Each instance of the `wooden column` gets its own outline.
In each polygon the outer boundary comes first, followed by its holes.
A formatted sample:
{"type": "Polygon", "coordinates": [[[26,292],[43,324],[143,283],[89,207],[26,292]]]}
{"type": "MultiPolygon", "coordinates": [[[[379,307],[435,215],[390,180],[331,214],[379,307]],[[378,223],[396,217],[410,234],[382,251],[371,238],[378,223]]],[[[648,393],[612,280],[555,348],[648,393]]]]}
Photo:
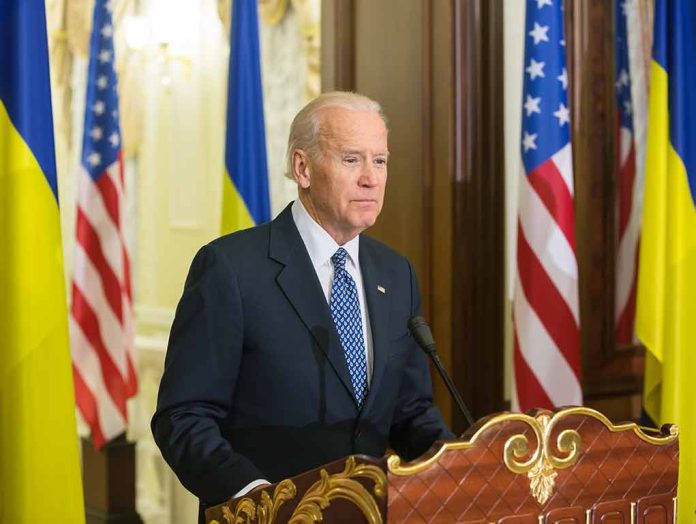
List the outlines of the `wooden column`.
{"type": "Polygon", "coordinates": [[[138,524],[142,522],[135,508],[135,444],[127,441],[123,436],[108,443],[101,451],[97,452],[89,439],[82,439],[83,479],[86,513],[86,524],[100,524],[104,523],[123,524],[138,524]]]}
{"type": "Polygon", "coordinates": [[[643,349],[637,346],[618,348],[615,339],[614,306],[615,291],[616,238],[615,205],[617,172],[616,113],[614,83],[615,78],[614,61],[614,3],[601,0],[571,0],[566,11],[572,124],[576,209],[577,252],[579,269],[581,342],[583,359],[583,390],[586,403],[616,420],[637,418],[639,414],[643,367],[643,349]]]}
{"type": "Polygon", "coordinates": [[[505,186],[504,182],[502,4],[500,0],[456,0],[454,17],[455,27],[455,150],[454,221],[453,292],[454,358],[457,381],[464,389],[465,396],[471,404],[475,419],[503,408],[504,286],[505,264],[504,233],[505,186]]]}

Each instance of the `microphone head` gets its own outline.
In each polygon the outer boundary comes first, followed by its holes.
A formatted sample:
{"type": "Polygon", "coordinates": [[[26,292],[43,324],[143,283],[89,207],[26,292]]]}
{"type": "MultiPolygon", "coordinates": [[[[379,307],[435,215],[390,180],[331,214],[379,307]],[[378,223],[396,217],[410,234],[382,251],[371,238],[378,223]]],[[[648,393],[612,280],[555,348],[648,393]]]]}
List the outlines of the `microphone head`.
{"type": "Polygon", "coordinates": [[[423,317],[418,315],[411,317],[408,321],[408,326],[409,330],[421,349],[427,353],[436,353],[435,342],[431,330],[427,322],[423,317]]]}

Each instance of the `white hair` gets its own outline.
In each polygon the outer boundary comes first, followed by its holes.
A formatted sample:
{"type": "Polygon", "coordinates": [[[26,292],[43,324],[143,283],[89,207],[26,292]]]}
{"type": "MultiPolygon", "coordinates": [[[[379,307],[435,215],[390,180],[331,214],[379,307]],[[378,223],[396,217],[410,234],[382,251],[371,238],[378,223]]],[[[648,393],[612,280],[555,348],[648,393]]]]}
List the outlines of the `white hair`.
{"type": "Polygon", "coordinates": [[[386,118],[379,103],[363,95],[353,92],[334,91],[321,94],[302,108],[294,118],[290,128],[286,158],[286,177],[293,179],[293,152],[298,149],[305,151],[311,159],[317,158],[320,152],[321,111],[328,108],[341,108],[358,112],[373,112],[378,114],[386,124],[386,118]]]}

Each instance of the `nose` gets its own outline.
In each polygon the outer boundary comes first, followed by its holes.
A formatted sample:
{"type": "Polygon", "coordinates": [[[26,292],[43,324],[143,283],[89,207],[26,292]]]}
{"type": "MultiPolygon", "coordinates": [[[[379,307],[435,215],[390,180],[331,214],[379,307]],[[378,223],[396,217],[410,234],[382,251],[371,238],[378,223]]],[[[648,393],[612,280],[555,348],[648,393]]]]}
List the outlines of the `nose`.
{"type": "Polygon", "coordinates": [[[359,180],[359,184],[363,187],[373,187],[377,185],[379,180],[379,174],[377,168],[373,164],[368,162],[362,170],[361,175],[359,180]]]}

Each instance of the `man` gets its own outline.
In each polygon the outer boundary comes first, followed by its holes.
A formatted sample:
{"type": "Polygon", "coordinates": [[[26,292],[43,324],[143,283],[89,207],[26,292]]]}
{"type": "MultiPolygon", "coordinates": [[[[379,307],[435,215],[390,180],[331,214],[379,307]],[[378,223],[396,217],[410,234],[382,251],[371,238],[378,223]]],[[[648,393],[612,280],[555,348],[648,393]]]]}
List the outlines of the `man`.
{"type": "Polygon", "coordinates": [[[381,457],[388,446],[409,460],[425,452],[435,440],[453,438],[433,404],[427,361],[408,333],[407,320],[421,309],[416,277],[410,263],[384,245],[359,233],[375,223],[383,204],[388,162],[387,129],[378,103],[354,93],[326,93],[308,104],[296,117],[291,127],[288,150],[288,171],[297,183],[299,198],[270,223],[222,237],[202,248],[194,259],[174,320],[152,429],[158,446],[183,484],[201,499],[202,504],[216,504],[266,482],[275,482],[356,452],[381,457]]]}

